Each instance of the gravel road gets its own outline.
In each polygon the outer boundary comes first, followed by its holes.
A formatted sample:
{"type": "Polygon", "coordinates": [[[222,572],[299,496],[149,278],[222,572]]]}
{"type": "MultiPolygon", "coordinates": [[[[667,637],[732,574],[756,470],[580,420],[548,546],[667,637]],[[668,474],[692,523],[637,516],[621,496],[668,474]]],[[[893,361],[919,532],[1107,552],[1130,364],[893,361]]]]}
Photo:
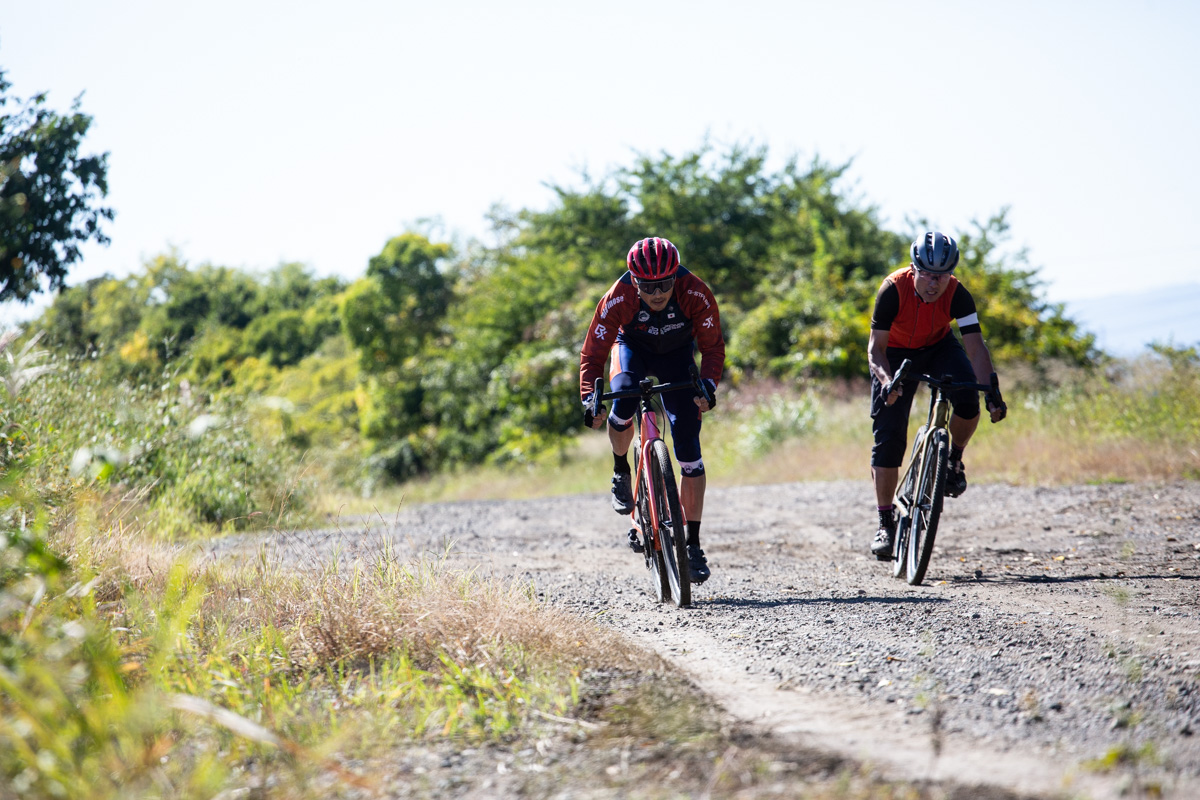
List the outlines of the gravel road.
{"type": "MultiPolygon", "coordinates": [[[[279,551],[303,550],[305,560],[336,548],[348,555],[377,547],[383,532],[402,550],[439,552],[453,542],[452,560],[500,577],[526,577],[545,599],[621,632],[672,661],[730,713],[775,736],[864,762],[895,778],[967,781],[1049,796],[1104,798],[1145,794],[1148,786],[1171,798],[1200,798],[1200,483],[1029,488],[1000,485],[972,486],[961,499],[948,500],[925,585],[911,588],[866,552],[876,519],[869,481],[709,488],[702,537],[714,576],[695,591],[692,609],[656,604],[642,559],[624,548],[626,522],[609,509],[606,495],[420,505],[369,520],[344,520],[338,529],[279,535],[279,551]]],[[[259,547],[261,538],[226,539],[217,550],[259,547]]]]}

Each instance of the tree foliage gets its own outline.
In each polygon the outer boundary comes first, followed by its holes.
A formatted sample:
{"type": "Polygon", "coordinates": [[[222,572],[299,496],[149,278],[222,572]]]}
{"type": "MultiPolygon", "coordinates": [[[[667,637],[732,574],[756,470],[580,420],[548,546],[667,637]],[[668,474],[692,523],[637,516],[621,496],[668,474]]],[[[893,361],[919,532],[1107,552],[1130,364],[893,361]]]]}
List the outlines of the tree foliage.
{"type": "MultiPolygon", "coordinates": [[[[174,252],[154,258],[137,277],[91,281],[63,291],[46,315],[51,339],[78,352],[104,351],[118,376],[143,376],[173,358],[186,358],[188,378],[207,391],[276,396],[287,409],[287,436],[298,446],[357,440],[369,470],[399,479],[464,463],[521,461],[552,453],[580,427],[577,381],[579,343],[598,299],[623,270],[629,244],[646,235],[666,236],[679,245],[684,263],[712,286],[721,306],[727,346],[726,384],[761,377],[810,380],[865,377],[871,308],[882,278],[907,263],[907,247],[914,233],[890,230],[843,186],[846,167],[791,159],[773,168],[766,148],[736,146],[720,151],[706,144],[682,156],[644,156],[597,179],[583,174],[577,186],[554,186],[554,201],[546,209],[492,210],[496,244],[455,247],[411,230],[395,237],[367,262],[364,276],[347,286],[334,279],[317,279],[300,265],[284,264],[263,277],[214,265],[189,266],[174,252]]],[[[986,337],[998,362],[1089,364],[1095,345],[1057,307],[1040,300],[1038,278],[1023,254],[1005,249],[1008,227],[1004,211],[958,235],[964,255],[958,273],[977,300],[986,337]]]]}
{"type": "Polygon", "coordinates": [[[50,291],[62,286],[69,267],[81,257],[80,246],[91,239],[105,245],[109,241],[101,228],[101,221],[113,219],[113,211],[96,203],[107,194],[107,154],[82,156],[79,149],[93,119],[80,111],[80,97],[75,100],[68,115],[60,115],[46,106],[46,94],[39,94],[25,101],[8,97],[9,83],[0,69],[0,301],[11,300],[28,301],[31,295],[41,290],[43,277],[50,291]]]}

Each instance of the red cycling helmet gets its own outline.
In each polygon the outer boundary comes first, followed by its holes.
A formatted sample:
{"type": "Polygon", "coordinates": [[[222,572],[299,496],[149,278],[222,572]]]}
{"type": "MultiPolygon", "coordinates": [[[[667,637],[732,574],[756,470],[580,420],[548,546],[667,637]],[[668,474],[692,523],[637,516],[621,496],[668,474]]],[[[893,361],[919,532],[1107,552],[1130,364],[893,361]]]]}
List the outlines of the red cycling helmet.
{"type": "Polygon", "coordinates": [[[651,237],[637,241],[630,249],[627,255],[627,268],[635,278],[649,281],[666,279],[674,276],[680,265],[680,257],[677,249],[667,238],[651,237]]]}

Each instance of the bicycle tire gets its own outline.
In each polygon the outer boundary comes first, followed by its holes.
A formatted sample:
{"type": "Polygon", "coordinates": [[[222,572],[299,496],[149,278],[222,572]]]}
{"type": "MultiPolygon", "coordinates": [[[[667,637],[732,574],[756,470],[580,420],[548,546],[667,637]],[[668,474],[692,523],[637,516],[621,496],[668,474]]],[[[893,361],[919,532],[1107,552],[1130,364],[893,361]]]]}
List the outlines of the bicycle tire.
{"type": "Polygon", "coordinates": [[[894,578],[900,578],[905,574],[906,565],[907,542],[909,535],[909,518],[905,516],[897,517],[895,539],[893,547],[892,573],[894,578]]]}
{"type": "Polygon", "coordinates": [[[669,586],[670,597],[677,607],[683,608],[691,604],[691,585],[686,552],[686,535],[674,473],[666,444],[661,439],[651,442],[652,453],[651,480],[659,515],[658,539],[661,545],[661,555],[669,586]]]}
{"type": "MultiPolygon", "coordinates": [[[[905,574],[907,567],[907,561],[906,557],[911,530],[911,515],[907,513],[900,513],[896,518],[896,529],[893,547],[893,555],[892,570],[894,578],[901,578],[905,574]]],[[[916,471],[910,467],[906,474],[896,497],[904,498],[904,507],[911,508],[914,491],[912,476],[916,471]]],[[[894,503],[895,507],[900,508],[901,504],[894,503]]]]}
{"type": "Polygon", "coordinates": [[[671,600],[671,589],[666,567],[661,552],[656,546],[656,538],[652,530],[653,525],[650,510],[650,465],[640,465],[644,468],[638,470],[638,480],[637,495],[635,499],[635,512],[637,516],[637,524],[642,534],[646,566],[652,575],[656,600],[661,603],[671,600]]]}
{"type": "Polygon", "coordinates": [[[911,585],[920,585],[924,579],[933,551],[943,501],[949,451],[949,437],[947,431],[940,429],[933,431],[931,440],[923,457],[917,495],[918,502],[914,507],[907,559],[907,582],[911,585]]]}
{"type": "MultiPolygon", "coordinates": [[[[894,506],[898,509],[903,508],[912,509],[914,504],[915,488],[915,480],[923,444],[923,437],[927,426],[921,425],[913,441],[913,455],[894,496],[894,506]]],[[[900,578],[906,575],[908,544],[911,532],[911,513],[899,513],[896,520],[896,535],[893,550],[892,572],[894,578],[900,578]]]]}

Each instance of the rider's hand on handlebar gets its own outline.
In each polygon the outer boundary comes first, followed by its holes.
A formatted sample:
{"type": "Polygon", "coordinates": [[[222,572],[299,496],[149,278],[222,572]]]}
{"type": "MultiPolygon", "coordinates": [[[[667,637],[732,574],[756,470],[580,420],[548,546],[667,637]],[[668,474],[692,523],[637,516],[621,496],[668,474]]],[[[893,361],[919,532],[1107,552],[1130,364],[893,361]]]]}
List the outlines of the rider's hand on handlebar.
{"type": "Polygon", "coordinates": [[[715,399],[716,386],[715,382],[710,379],[702,379],[702,382],[707,390],[708,394],[712,399],[711,405],[705,397],[698,395],[694,396],[694,401],[697,405],[703,414],[715,407],[715,399]]]}
{"type": "Polygon", "coordinates": [[[996,373],[992,373],[990,382],[992,389],[985,396],[985,403],[990,415],[991,422],[994,423],[998,422],[1005,418],[1007,413],[1007,406],[1002,397],[999,387],[998,377],[996,373]]]}
{"type": "Polygon", "coordinates": [[[606,421],[607,414],[605,406],[599,405],[599,413],[594,417],[592,413],[592,395],[590,395],[583,401],[583,420],[586,427],[597,430],[603,427],[606,421]]]}
{"type": "MultiPolygon", "coordinates": [[[[885,401],[885,406],[892,406],[903,393],[902,383],[896,382],[891,393],[887,394],[885,401]]],[[[881,387],[881,392],[886,390],[886,384],[881,387]]]]}

